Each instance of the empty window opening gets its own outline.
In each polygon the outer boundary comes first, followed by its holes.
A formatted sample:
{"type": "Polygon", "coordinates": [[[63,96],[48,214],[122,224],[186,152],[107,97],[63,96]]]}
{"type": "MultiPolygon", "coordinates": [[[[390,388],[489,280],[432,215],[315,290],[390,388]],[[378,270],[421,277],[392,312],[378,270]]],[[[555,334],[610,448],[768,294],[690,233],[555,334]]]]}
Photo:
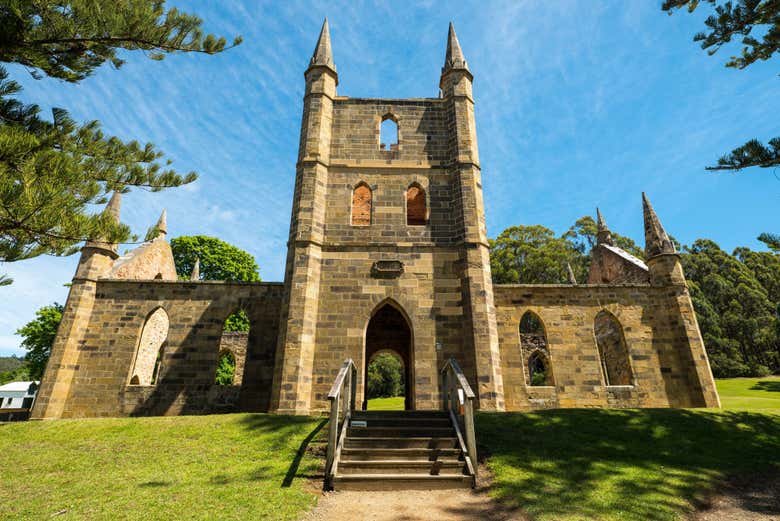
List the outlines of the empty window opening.
{"type": "Polygon", "coordinates": [[[163,308],[158,308],[150,314],[145,323],[142,331],[133,368],[131,372],[132,376],[130,384],[147,386],[156,384],[159,379],[159,375],[162,369],[164,353],[169,327],[169,317],[163,308]]]}
{"type": "Polygon", "coordinates": [[[616,317],[607,311],[600,311],[594,321],[594,330],[601,363],[607,385],[633,385],[633,377],[622,327],[616,317]]]}
{"type": "Polygon", "coordinates": [[[230,351],[223,351],[218,358],[215,380],[216,385],[232,385],[235,383],[236,361],[235,356],[230,351]]]}
{"type": "Polygon", "coordinates": [[[520,342],[523,360],[525,360],[526,374],[526,384],[530,386],[550,386],[554,385],[552,372],[550,364],[550,354],[544,325],[540,317],[531,311],[526,311],[520,320],[519,329],[520,342]]]}
{"type": "Polygon", "coordinates": [[[362,183],[353,190],[352,202],[351,223],[354,226],[366,226],[371,224],[372,194],[371,189],[365,184],[362,183]]]}
{"type": "Polygon", "coordinates": [[[243,309],[239,309],[229,315],[225,321],[223,328],[223,333],[234,333],[239,332],[244,333],[248,333],[250,329],[250,324],[247,312],[243,309]]]}
{"type": "Polygon", "coordinates": [[[398,146],[398,124],[390,115],[386,115],[381,123],[380,130],[380,150],[391,151],[397,150],[398,146]]]}
{"type": "Polygon", "coordinates": [[[531,386],[548,386],[552,385],[551,373],[549,367],[549,362],[545,354],[540,351],[536,351],[529,357],[528,368],[530,383],[531,386]]]}
{"type": "Polygon", "coordinates": [[[241,385],[243,377],[244,366],[249,343],[250,322],[248,312],[244,309],[238,309],[229,315],[224,322],[222,334],[219,341],[217,361],[215,371],[215,384],[223,386],[241,385]]]}
{"type": "Polygon", "coordinates": [[[406,196],[407,221],[407,225],[425,225],[427,220],[426,195],[424,190],[419,185],[413,185],[408,188],[406,196]]]}

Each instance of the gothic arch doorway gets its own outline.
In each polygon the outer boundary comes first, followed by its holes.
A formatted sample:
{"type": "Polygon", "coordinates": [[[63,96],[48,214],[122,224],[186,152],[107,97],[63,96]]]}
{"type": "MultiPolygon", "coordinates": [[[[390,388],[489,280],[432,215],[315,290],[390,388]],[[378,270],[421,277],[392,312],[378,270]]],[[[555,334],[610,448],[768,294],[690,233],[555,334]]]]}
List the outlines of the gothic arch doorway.
{"type": "Polygon", "coordinates": [[[388,301],[378,307],[369,320],[365,334],[364,381],[364,395],[362,409],[366,411],[368,398],[367,385],[369,364],[376,355],[385,352],[390,352],[400,358],[403,372],[404,390],[404,409],[409,410],[414,409],[413,360],[413,338],[411,326],[404,313],[392,302],[388,301]]]}

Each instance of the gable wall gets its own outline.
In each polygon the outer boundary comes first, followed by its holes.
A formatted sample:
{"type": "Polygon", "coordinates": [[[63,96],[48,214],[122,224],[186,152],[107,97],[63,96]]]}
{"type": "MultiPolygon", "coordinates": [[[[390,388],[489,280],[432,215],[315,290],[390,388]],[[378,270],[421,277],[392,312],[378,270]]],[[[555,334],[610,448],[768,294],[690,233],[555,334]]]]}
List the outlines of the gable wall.
{"type": "Polygon", "coordinates": [[[648,285],[494,285],[507,410],[553,407],[681,407],[706,406],[695,367],[707,364],[706,359],[693,360],[688,339],[689,327],[680,311],[677,299],[687,293],[684,287],[652,287],[648,285]],[[610,312],[621,322],[636,386],[606,386],[594,333],[594,319],[602,308],[610,312]],[[519,324],[522,316],[529,309],[544,321],[555,387],[535,387],[525,385],[524,364],[520,354],[519,324]]]}

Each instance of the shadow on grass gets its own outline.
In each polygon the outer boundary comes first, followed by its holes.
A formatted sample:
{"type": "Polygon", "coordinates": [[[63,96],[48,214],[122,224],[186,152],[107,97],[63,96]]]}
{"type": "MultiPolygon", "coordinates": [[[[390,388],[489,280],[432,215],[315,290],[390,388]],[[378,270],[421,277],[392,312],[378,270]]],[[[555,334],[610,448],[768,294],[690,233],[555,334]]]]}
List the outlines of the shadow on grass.
{"type": "Polygon", "coordinates": [[[760,390],[772,392],[780,392],[780,381],[769,381],[763,380],[759,381],[750,388],[750,390],[760,390]]]}
{"type": "Polygon", "coordinates": [[[173,483],[169,481],[150,481],[141,483],[137,486],[140,488],[159,488],[171,486],[173,483]]]}
{"type": "Polygon", "coordinates": [[[293,480],[297,474],[300,463],[305,454],[310,443],[321,430],[328,422],[328,420],[323,419],[302,441],[290,466],[281,485],[284,489],[288,487],[292,484],[293,480]]]}
{"type": "MultiPolygon", "coordinates": [[[[276,444],[270,448],[285,452],[289,451],[289,442],[291,437],[297,437],[306,433],[295,453],[280,486],[288,489],[292,484],[295,477],[318,477],[308,475],[302,476],[298,474],[300,465],[312,442],[327,424],[329,420],[302,416],[293,416],[262,414],[252,414],[246,416],[241,420],[245,427],[259,435],[273,433],[276,444]]],[[[262,472],[258,472],[257,476],[262,476],[262,472]]]]}
{"type": "Polygon", "coordinates": [[[747,412],[721,412],[665,409],[661,410],[556,410],[531,413],[480,413],[477,420],[477,434],[480,444],[490,448],[488,463],[495,476],[491,493],[507,505],[521,508],[533,517],[553,519],[569,516],[575,518],[657,520],[674,519],[702,501],[706,494],[727,476],[762,473],[771,474],[780,468],[780,417],[747,412]]]}

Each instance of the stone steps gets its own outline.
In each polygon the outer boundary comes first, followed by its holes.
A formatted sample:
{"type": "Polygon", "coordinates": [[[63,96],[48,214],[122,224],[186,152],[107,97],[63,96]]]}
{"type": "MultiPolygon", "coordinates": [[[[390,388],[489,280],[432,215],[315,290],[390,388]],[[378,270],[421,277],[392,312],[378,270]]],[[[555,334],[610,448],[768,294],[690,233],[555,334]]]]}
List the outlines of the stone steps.
{"type": "Polygon", "coordinates": [[[341,454],[343,459],[364,460],[400,459],[409,460],[413,460],[434,461],[441,458],[460,459],[462,455],[460,448],[440,449],[416,448],[343,448],[341,454]]]}
{"type": "Polygon", "coordinates": [[[418,474],[339,474],[334,479],[333,484],[335,490],[420,490],[466,488],[473,488],[473,477],[466,475],[440,475],[418,474]]]}
{"type": "Polygon", "coordinates": [[[458,448],[458,440],[454,437],[352,437],[345,440],[345,448],[383,448],[392,449],[415,448],[440,449],[451,449],[458,448]]]}
{"type": "Polygon", "coordinates": [[[332,482],[334,488],[340,490],[386,490],[467,488],[474,486],[474,476],[470,475],[455,430],[447,413],[438,411],[354,411],[332,482]]]}
{"type": "Polygon", "coordinates": [[[345,474],[386,474],[390,473],[405,474],[448,475],[464,475],[465,462],[458,460],[437,460],[433,461],[423,460],[411,460],[402,459],[398,460],[342,460],[339,465],[339,472],[345,474]]]}
{"type": "Polygon", "coordinates": [[[433,427],[423,426],[413,426],[388,426],[366,427],[356,427],[350,426],[347,435],[349,437],[379,437],[383,438],[390,437],[449,437],[454,435],[452,427],[437,426],[433,427]]]}

